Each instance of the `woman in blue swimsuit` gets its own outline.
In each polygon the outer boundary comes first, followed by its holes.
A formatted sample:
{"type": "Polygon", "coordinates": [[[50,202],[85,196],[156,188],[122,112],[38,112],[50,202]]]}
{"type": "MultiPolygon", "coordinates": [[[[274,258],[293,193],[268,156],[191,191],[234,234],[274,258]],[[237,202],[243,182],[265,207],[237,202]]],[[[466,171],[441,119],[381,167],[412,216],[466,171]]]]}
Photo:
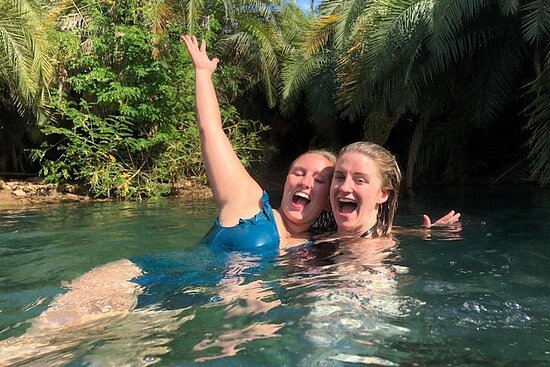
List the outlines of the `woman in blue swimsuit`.
{"type": "Polygon", "coordinates": [[[218,58],[210,59],[206,52],[206,45],[204,41],[200,44],[194,36],[185,35],[181,37],[191,56],[196,75],[196,97],[197,121],[200,133],[202,152],[213,196],[219,210],[218,218],[205,240],[230,249],[247,249],[264,247],[275,248],[304,242],[310,238],[310,228],[323,211],[328,208],[328,196],[335,157],[330,153],[323,151],[314,151],[303,154],[293,162],[286,178],[281,205],[278,210],[272,209],[267,194],[245,169],[233,149],[229,140],[223,131],[220,111],[211,76],[217,66],[218,58]]]}

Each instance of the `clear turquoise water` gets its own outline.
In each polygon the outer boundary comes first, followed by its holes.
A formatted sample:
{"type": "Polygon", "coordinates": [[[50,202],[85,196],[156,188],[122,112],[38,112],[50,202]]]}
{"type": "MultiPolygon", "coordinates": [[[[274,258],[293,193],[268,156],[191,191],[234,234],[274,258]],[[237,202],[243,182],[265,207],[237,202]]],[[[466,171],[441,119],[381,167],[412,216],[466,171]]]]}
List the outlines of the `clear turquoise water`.
{"type": "Polygon", "coordinates": [[[550,191],[532,187],[514,187],[466,188],[412,193],[402,198],[397,223],[404,226],[418,225],[422,211],[437,216],[454,207],[463,213],[463,228],[459,235],[448,231],[433,231],[429,239],[416,236],[402,236],[396,248],[366,249],[347,244],[337,248],[302,248],[268,262],[248,254],[215,254],[196,244],[210,227],[216,210],[210,201],[171,201],[61,206],[22,210],[0,210],[0,341],[25,352],[16,365],[46,365],[65,364],[71,366],[139,365],[182,366],[349,366],[353,365],[550,366],[550,191]],[[50,348],[25,337],[35,318],[47,309],[56,296],[65,292],[63,282],[78,277],[95,267],[123,258],[148,258],[164,261],[158,284],[142,291],[157,297],[142,303],[128,315],[74,330],[52,330],[48,335],[50,348]]]}

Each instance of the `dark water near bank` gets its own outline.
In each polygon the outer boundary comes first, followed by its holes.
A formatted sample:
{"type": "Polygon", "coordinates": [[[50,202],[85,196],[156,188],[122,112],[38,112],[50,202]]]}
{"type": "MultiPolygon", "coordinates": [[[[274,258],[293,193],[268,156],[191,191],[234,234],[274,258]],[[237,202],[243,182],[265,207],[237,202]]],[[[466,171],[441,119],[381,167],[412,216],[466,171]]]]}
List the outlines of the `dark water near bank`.
{"type": "MultiPolygon", "coordinates": [[[[423,211],[436,217],[453,208],[463,212],[462,232],[438,230],[413,236],[400,236],[397,246],[355,243],[329,249],[301,248],[269,261],[252,254],[223,254],[210,252],[202,245],[195,245],[209,228],[216,211],[211,201],[167,201],[140,203],[112,203],[0,211],[0,367],[9,361],[15,365],[132,366],[155,364],[162,366],[342,366],[362,365],[383,366],[443,365],[460,366],[550,366],[550,191],[534,187],[510,187],[464,188],[410,193],[402,198],[396,223],[406,227],[418,226],[423,211]],[[149,259],[160,267],[150,273],[151,289],[142,289],[137,307],[130,314],[83,324],[74,329],[54,328],[36,333],[35,318],[47,310],[56,296],[66,292],[65,282],[77,278],[93,268],[122,258],[149,259]]],[[[79,308],[78,300],[70,305],[79,308]]]]}

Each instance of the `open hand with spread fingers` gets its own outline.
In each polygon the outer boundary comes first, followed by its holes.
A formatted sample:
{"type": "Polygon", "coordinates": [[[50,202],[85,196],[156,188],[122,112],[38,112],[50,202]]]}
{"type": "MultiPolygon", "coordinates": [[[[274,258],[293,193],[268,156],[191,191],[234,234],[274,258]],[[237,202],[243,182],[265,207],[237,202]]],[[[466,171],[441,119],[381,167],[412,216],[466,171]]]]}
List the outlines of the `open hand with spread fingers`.
{"type": "Polygon", "coordinates": [[[206,52],[206,43],[203,39],[200,44],[195,36],[185,35],[181,35],[179,40],[184,42],[188,51],[190,55],[194,66],[197,71],[203,70],[207,71],[211,74],[216,70],[219,59],[217,58],[210,59],[206,52]]]}
{"type": "Polygon", "coordinates": [[[423,227],[427,228],[438,227],[444,227],[456,225],[459,222],[461,214],[452,210],[451,211],[436,221],[432,223],[431,218],[427,215],[423,215],[423,227]]]}

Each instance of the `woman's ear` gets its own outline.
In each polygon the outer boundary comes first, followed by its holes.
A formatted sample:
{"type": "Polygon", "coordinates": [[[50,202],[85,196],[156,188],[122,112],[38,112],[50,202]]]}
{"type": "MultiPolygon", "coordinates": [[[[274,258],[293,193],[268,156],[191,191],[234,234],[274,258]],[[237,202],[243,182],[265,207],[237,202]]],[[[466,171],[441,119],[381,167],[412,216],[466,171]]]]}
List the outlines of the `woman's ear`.
{"type": "Polygon", "coordinates": [[[379,198],[377,202],[380,204],[381,204],[387,201],[391,192],[391,190],[381,190],[381,193],[379,198]]]}

